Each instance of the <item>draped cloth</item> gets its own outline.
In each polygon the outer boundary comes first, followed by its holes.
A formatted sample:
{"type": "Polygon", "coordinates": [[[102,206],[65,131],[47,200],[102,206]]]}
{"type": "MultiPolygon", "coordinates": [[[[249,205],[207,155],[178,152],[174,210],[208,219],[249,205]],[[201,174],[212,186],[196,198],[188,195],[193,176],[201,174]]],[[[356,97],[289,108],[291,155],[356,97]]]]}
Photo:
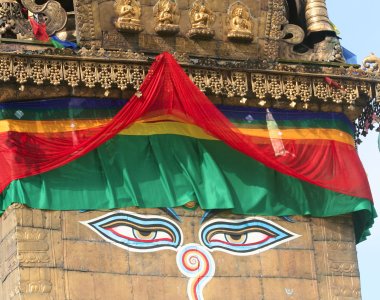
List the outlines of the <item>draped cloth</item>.
{"type": "Polygon", "coordinates": [[[64,210],[87,209],[108,209],[131,206],[146,207],[177,207],[196,199],[203,209],[228,209],[237,214],[282,216],[295,214],[323,217],[352,213],[357,242],[365,239],[376,215],[367,178],[354,146],[352,125],[343,114],[304,112],[231,107],[215,107],[193,83],[169,53],[163,53],[156,58],[139,90],[129,101],[116,100],[62,99],[16,103],[0,104],[0,210],[4,211],[13,202],[22,203],[34,208],[64,210]]]}
{"type": "Polygon", "coordinates": [[[332,191],[356,197],[364,198],[373,201],[366,175],[354,148],[348,151],[349,155],[340,156],[336,148],[326,152],[322,146],[318,151],[308,152],[308,148],[301,146],[282,156],[277,156],[269,144],[269,137],[254,137],[245,135],[224,116],[193,83],[171,55],[166,52],[157,57],[140,89],[112,119],[105,124],[84,130],[77,130],[73,140],[73,132],[46,135],[40,133],[18,132],[10,131],[0,133],[0,169],[8,171],[0,173],[0,192],[13,180],[23,178],[52,170],[62,166],[88,153],[116,135],[120,131],[130,126],[142,117],[152,117],[162,115],[170,115],[184,122],[198,126],[211,136],[222,141],[229,146],[259,162],[279,172],[332,191]]]}

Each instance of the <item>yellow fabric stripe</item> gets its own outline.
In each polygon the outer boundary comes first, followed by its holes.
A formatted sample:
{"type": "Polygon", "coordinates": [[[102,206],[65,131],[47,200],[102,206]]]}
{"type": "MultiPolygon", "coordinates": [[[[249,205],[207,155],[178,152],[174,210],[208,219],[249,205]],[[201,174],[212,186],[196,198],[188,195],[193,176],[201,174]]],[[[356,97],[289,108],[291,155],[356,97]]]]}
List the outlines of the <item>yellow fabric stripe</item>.
{"type": "Polygon", "coordinates": [[[16,120],[0,120],[0,133],[10,131],[16,132],[35,133],[49,133],[64,132],[68,132],[76,130],[83,130],[97,127],[105,124],[111,120],[109,119],[100,119],[96,120],[65,120],[43,121],[16,120]]]}
{"type": "Polygon", "coordinates": [[[189,124],[176,122],[169,122],[147,123],[142,123],[136,122],[126,129],[123,130],[118,134],[123,135],[149,135],[170,134],[181,135],[195,138],[199,139],[216,140],[216,139],[205,132],[204,130],[197,126],[189,124]]]}
{"type": "MultiPolygon", "coordinates": [[[[0,120],[0,133],[3,132],[13,131],[14,132],[37,133],[45,133],[66,132],[70,132],[74,130],[83,130],[98,127],[104,125],[113,119],[77,119],[75,120],[51,120],[47,121],[23,120],[0,120]]],[[[162,115],[162,116],[143,118],[138,120],[137,123],[148,122],[155,122],[163,120],[168,120],[180,122],[182,121],[178,118],[170,115],[162,115]]]]}
{"type": "MultiPolygon", "coordinates": [[[[161,122],[157,123],[136,123],[120,132],[119,134],[126,135],[146,135],[169,134],[174,134],[187,136],[202,139],[215,140],[215,138],[209,135],[198,126],[189,124],[174,122],[161,122]]],[[[354,141],[350,135],[344,132],[334,129],[289,129],[279,130],[280,133],[279,138],[286,140],[333,140],[352,145],[354,145],[354,141]]],[[[240,128],[239,131],[244,134],[249,136],[256,137],[269,138],[269,132],[265,129],[254,129],[240,128]]]]}
{"type": "MultiPolygon", "coordinates": [[[[286,140],[315,140],[313,139],[322,140],[333,140],[353,145],[355,144],[351,135],[345,132],[339,130],[333,129],[311,128],[303,128],[301,129],[279,129],[278,134],[279,138],[286,140]]],[[[240,128],[239,130],[246,135],[258,137],[269,138],[269,134],[268,130],[262,129],[254,129],[240,128]]]]}
{"type": "MultiPolygon", "coordinates": [[[[9,131],[31,133],[47,133],[68,132],[76,130],[84,130],[104,125],[111,120],[109,119],[86,120],[77,120],[73,121],[67,120],[43,121],[0,120],[0,132],[5,132],[9,131]]],[[[216,140],[211,136],[198,126],[191,124],[174,121],[176,118],[166,118],[166,120],[171,119],[172,121],[159,121],[165,119],[162,117],[140,120],[133,124],[128,128],[120,132],[121,135],[144,135],[167,134],[173,134],[186,136],[201,139],[216,140]],[[144,123],[149,121],[153,123],[144,123]]],[[[280,129],[279,138],[286,140],[333,140],[347,144],[354,145],[354,142],[350,134],[334,129],[309,128],[305,129],[280,129]]],[[[250,128],[239,128],[241,133],[254,137],[269,138],[268,130],[264,129],[250,128]]]]}

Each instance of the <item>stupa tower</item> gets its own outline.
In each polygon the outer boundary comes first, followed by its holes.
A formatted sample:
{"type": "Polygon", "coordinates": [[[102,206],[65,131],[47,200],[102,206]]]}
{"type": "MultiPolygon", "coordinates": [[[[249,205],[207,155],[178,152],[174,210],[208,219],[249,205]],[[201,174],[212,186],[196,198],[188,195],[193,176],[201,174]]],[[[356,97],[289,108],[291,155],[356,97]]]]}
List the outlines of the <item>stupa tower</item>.
{"type": "Polygon", "coordinates": [[[0,196],[2,213],[0,223],[1,299],[60,299],[64,300],[105,299],[292,299],[307,300],[360,299],[360,284],[355,244],[365,240],[376,214],[367,179],[356,150],[360,135],[370,129],[380,110],[379,57],[369,56],[362,67],[351,63],[336,34],[329,18],[325,0],[246,0],[242,1],[196,0],[82,0],[66,1],[0,0],[0,196]]]}

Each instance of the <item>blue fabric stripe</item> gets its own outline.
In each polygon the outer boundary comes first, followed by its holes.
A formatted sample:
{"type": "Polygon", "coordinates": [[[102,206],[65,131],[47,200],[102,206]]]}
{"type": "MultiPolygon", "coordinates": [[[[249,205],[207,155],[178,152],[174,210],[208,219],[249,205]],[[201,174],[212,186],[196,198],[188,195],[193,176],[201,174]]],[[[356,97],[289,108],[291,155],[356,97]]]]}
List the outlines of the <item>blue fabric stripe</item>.
{"type": "MultiPolygon", "coordinates": [[[[9,109],[18,110],[40,110],[79,109],[91,109],[95,110],[100,109],[121,109],[127,102],[127,100],[113,99],[87,98],[80,98],[73,97],[69,98],[62,98],[17,102],[12,102],[0,103],[0,109],[5,110],[9,109]]],[[[322,120],[339,121],[346,123],[354,130],[354,126],[343,113],[325,112],[314,112],[290,110],[270,109],[273,116],[276,121],[283,121],[290,120],[297,121],[318,119],[322,120]]],[[[244,107],[237,107],[221,105],[217,105],[218,109],[229,119],[235,121],[240,121],[245,122],[249,120],[254,121],[266,121],[266,109],[262,108],[244,107]]]]}
{"type": "Polygon", "coordinates": [[[0,103],[0,109],[18,109],[22,110],[27,109],[50,110],[55,109],[100,109],[121,108],[126,104],[127,100],[100,99],[98,98],[76,98],[60,98],[44,100],[39,100],[16,102],[12,102],[0,103]]]}

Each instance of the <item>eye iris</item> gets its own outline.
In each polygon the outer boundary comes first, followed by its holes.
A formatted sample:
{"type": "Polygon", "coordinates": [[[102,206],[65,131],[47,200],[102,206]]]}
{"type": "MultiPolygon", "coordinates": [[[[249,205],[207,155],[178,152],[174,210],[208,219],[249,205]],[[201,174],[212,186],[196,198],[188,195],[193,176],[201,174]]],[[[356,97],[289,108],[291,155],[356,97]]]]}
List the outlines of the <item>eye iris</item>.
{"type": "Polygon", "coordinates": [[[133,233],[134,235],[137,239],[146,240],[151,240],[155,238],[157,234],[157,232],[155,231],[141,230],[133,229],[133,233]]]}
{"type": "Polygon", "coordinates": [[[228,242],[232,244],[240,244],[244,243],[247,239],[247,234],[225,234],[225,237],[228,242]]]}

